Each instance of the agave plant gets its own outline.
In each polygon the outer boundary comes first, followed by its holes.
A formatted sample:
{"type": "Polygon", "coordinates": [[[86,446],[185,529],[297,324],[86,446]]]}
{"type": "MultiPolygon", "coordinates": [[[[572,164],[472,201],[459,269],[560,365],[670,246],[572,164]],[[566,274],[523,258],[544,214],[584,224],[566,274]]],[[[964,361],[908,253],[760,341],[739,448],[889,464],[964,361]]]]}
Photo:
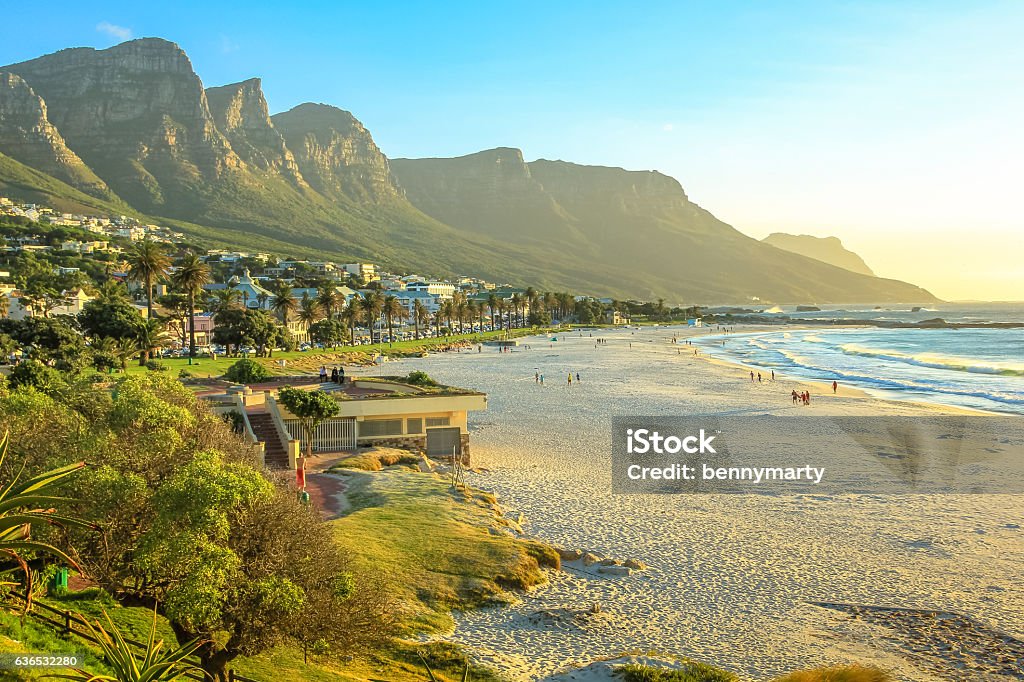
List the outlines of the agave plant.
{"type": "MultiPolygon", "coordinates": [[[[10,483],[0,485],[0,556],[4,555],[15,563],[15,568],[0,569],[0,575],[20,570],[26,580],[26,610],[30,605],[32,590],[32,574],[25,555],[35,553],[53,557],[77,569],[77,563],[62,550],[48,543],[32,539],[32,529],[34,525],[45,524],[64,526],[94,527],[83,520],[57,514],[52,505],[68,499],[50,494],[50,489],[61,480],[85,467],[83,461],[39,474],[25,481],[21,480],[24,469],[19,470],[10,483]]],[[[0,441],[0,467],[6,457],[10,435],[5,432],[0,441]]]]}
{"type": "Polygon", "coordinates": [[[77,669],[73,673],[48,675],[52,678],[74,680],[81,682],[168,682],[179,679],[187,673],[198,673],[208,676],[199,666],[187,660],[204,642],[197,639],[176,648],[164,650],[164,640],[156,640],[157,624],[157,615],[154,609],[153,621],[144,652],[135,650],[123,636],[105,611],[109,634],[98,621],[94,624],[84,621],[92,637],[100,646],[107,666],[113,671],[113,675],[100,675],[77,669]]]}

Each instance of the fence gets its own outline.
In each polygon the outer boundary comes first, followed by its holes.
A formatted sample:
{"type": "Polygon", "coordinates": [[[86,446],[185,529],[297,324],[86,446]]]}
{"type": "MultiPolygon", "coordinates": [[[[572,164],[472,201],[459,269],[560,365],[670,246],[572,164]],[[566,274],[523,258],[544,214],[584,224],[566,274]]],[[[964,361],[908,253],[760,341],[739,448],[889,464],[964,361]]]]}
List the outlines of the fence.
{"type": "MultiPolygon", "coordinates": [[[[318,425],[314,432],[313,445],[313,452],[334,452],[346,450],[354,450],[356,446],[356,421],[351,418],[335,418],[325,420],[318,425]]],[[[304,440],[305,434],[299,419],[284,419],[285,424],[291,438],[295,440],[304,440]]]]}
{"type": "MultiPolygon", "coordinates": [[[[28,615],[59,629],[68,634],[72,634],[88,641],[99,644],[88,629],[86,621],[72,612],[62,610],[34,600],[28,615]]],[[[237,674],[229,669],[227,678],[232,682],[261,682],[257,680],[237,674]]],[[[210,678],[200,673],[188,672],[182,675],[189,679],[210,682],[210,678]]],[[[125,642],[136,649],[146,650],[147,644],[125,637],[125,642]]],[[[199,666],[199,659],[195,657],[189,657],[188,662],[199,666]]],[[[15,592],[11,593],[20,600],[26,601],[25,595],[15,592]]]]}

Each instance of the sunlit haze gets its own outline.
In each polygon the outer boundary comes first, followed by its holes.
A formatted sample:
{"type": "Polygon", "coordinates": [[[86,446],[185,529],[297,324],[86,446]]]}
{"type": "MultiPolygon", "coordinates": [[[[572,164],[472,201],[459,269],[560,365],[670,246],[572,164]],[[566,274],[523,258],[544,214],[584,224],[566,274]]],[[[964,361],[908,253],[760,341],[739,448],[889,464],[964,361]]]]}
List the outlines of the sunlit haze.
{"type": "Polygon", "coordinates": [[[838,236],[880,275],[911,281],[946,299],[1024,300],[1024,243],[1019,183],[1024,174],[1024,4],[1015,2],[819,3],[598,3],[305,3],[302,13],[276,3],[251,3],[230,8],[192,1],[173,6],[107,2],[102,10],[68,2],[5,6],[6,35],[0,47],[0,64],[20,61],[72,45],[105,47],[133,37],[158,36],[180,43],[208,86],[260,75],[272,112],[282,111],[304,101],[323,101],[353,111],[390,157],[453,156],[498,146],[520,146],[528,159],[545,158],[661,171],[677,178],[693,200],[746,233],[759,238],[776,231],[838,236]]]}

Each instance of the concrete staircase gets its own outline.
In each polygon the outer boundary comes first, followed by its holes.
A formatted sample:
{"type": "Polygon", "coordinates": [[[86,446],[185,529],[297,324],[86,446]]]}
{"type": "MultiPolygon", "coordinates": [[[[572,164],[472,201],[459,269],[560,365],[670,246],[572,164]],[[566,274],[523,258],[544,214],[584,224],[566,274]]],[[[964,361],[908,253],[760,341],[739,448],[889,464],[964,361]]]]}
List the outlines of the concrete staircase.
{"type": "Polygon", "coordinates": [[[268,468],[289,468],[289,460],[287,452],[282,443],[282,439],[271,415],[265,412],[249,412],[247,416],[254,435],[257,439],[265,444],[265,463],[268,468]]]}

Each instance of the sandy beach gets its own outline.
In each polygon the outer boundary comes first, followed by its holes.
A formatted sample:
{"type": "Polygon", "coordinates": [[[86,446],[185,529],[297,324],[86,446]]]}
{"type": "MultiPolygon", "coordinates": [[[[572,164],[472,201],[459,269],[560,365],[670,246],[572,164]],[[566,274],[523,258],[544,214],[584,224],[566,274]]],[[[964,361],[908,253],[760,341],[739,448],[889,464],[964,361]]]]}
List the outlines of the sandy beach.
{"type": "MultiPolygon", "coordinates": [[[[733,670],[746,680],[762,680],[801,667],[856,661],[888,668],[901,680],[1019,680],[1022,660],[1014,639],[1024,638],[1024,497],[1005,495],[798,495],[612,495],[610,481],[610,418],[615,415],[685,415],[689,414],[895,416],[954,414],[955,408],[879,399],[841,386],[838,394],[780,376],[773,382],[752,383],[745,369],[693,356],[692,347],[671,345],[671,338],[708,334],[708,330],[665,327],[577,333],[524,339],[513,353],[499,353],[493,348],[390,363],[379,369],[390,375],[423,368],[440,382],[487,391],[490,408],[472,416],[472,485],[495,492],[506,509],[524,514],[526,532],[560,547],[591,551],[601,556],[642,560],[648,567],[629,576],[609,577],[580,566],[551,574],[549,584],[526,595],[516,606],[461,613],[450,639],[466,645],[475,657],[517,680],[545,679],[626,652],[647,651],[689,656],[733,670]],[[793,406],[789,393],[810,388],[812,406],[793,406]],[[599,617],[576,617],[599,603],[599,617]],[[535,382],[535,371],[546,375],[544,387],[535,382]]],[[[1012,438],[1024,443],[1024,422],[1012,438]]]]}

